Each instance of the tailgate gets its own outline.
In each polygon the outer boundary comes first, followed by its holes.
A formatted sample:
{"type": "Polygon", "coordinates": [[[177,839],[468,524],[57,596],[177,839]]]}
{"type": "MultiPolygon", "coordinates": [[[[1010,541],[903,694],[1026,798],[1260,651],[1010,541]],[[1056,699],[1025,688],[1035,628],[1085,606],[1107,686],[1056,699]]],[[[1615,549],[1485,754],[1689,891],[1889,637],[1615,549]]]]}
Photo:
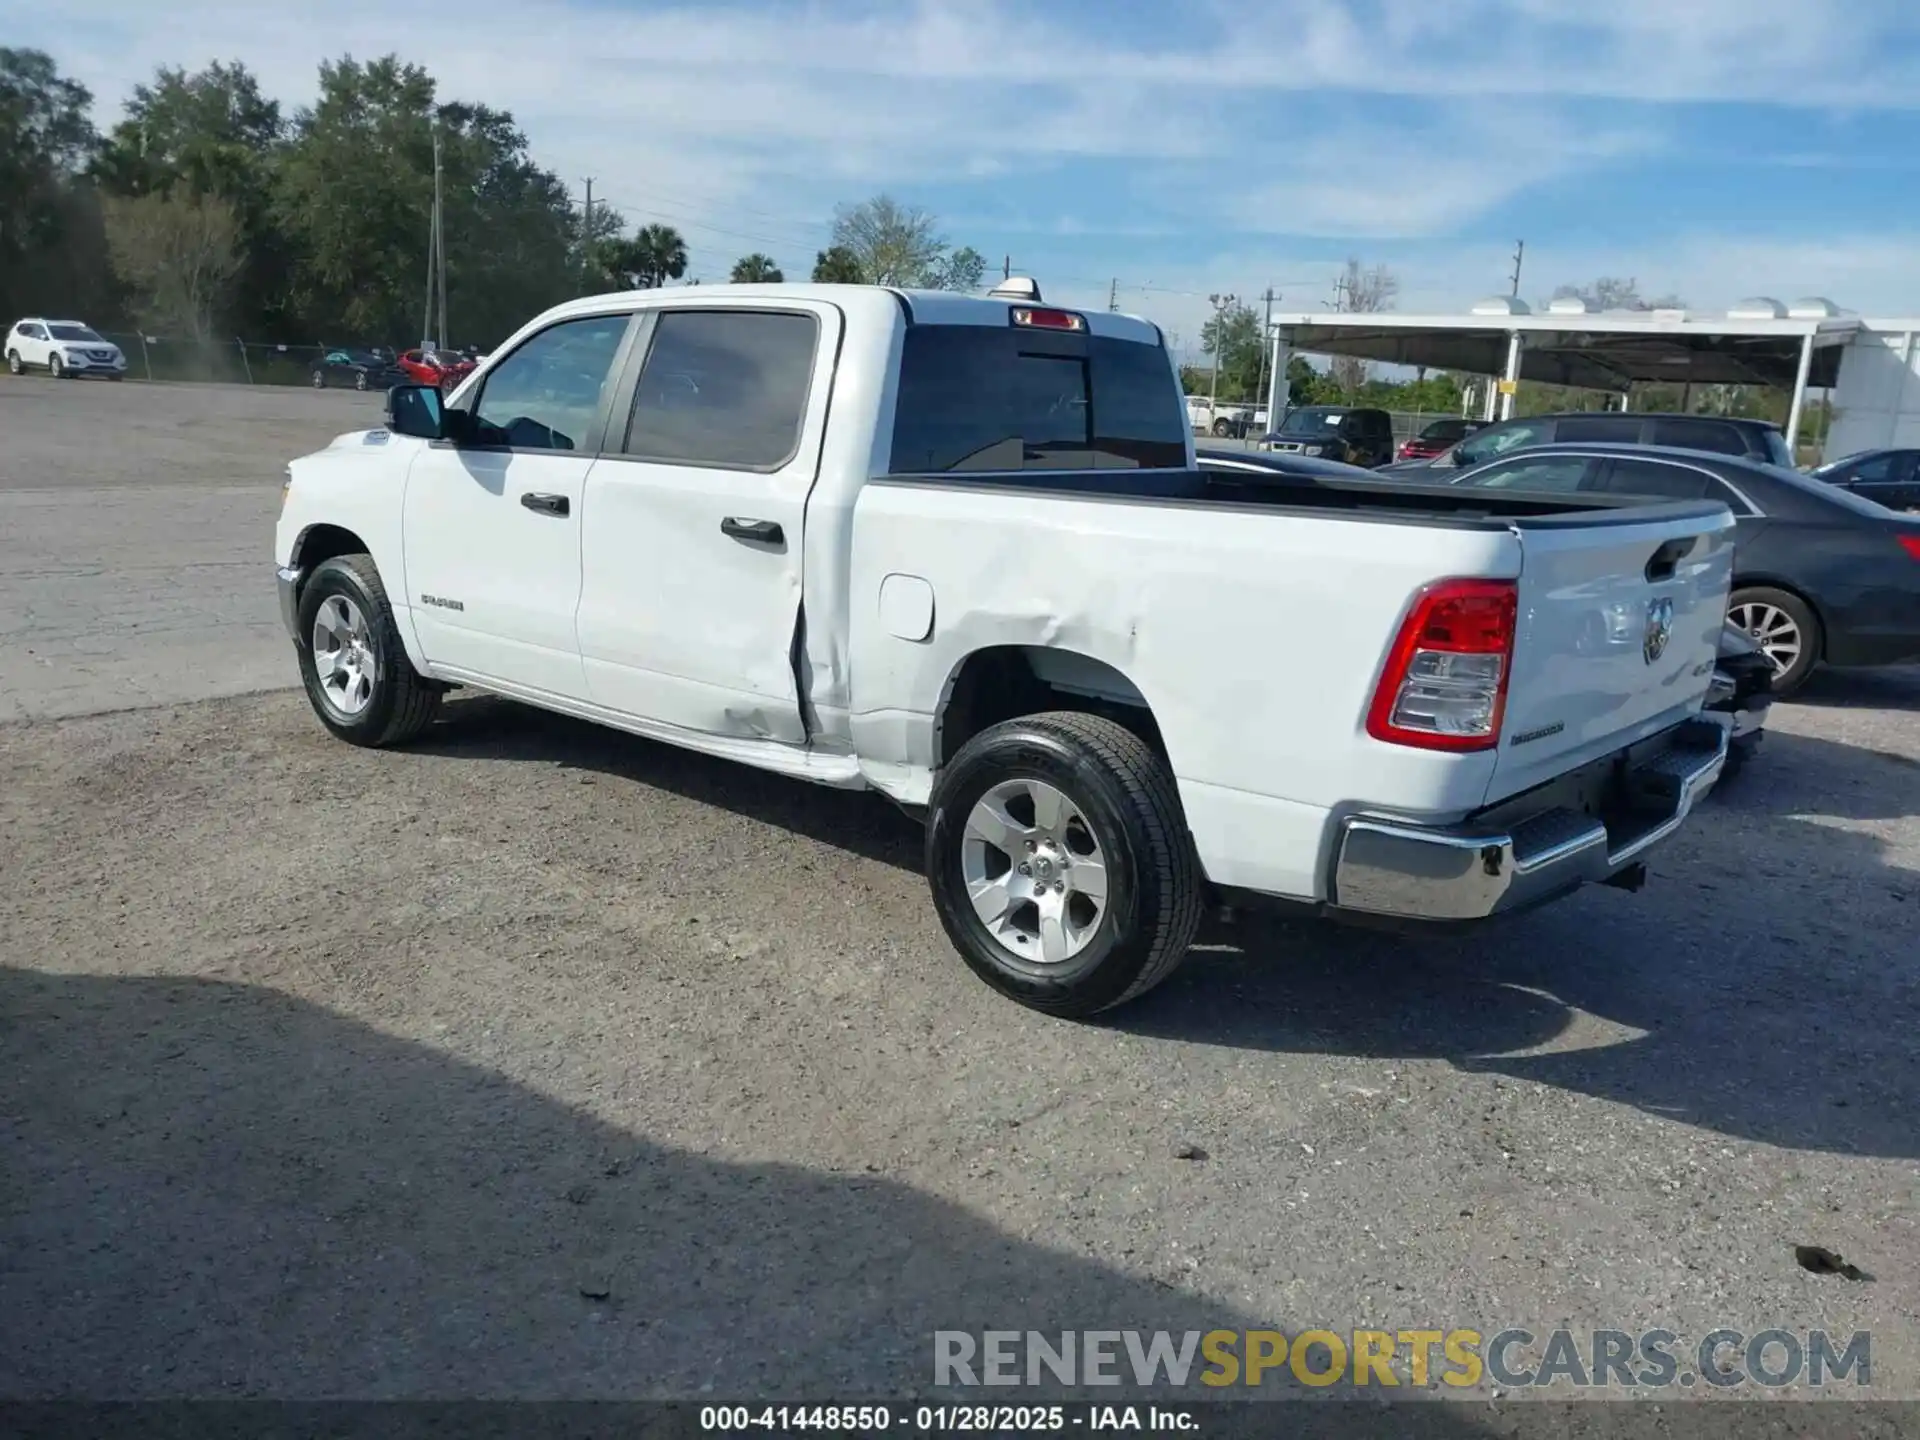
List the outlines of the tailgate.
{"type": "Polygon", "coordinates": [[[1711,680],[1727,606],[1734,551],[1734,518],[1724,506],[1689,502],[1644,506],[1523,521],[1516,525],[1522,548],[1515,647],[1500,747],[1487,798],[1489,802],[1520,792],[1671,725],[1698,709],[1711,680]]]}

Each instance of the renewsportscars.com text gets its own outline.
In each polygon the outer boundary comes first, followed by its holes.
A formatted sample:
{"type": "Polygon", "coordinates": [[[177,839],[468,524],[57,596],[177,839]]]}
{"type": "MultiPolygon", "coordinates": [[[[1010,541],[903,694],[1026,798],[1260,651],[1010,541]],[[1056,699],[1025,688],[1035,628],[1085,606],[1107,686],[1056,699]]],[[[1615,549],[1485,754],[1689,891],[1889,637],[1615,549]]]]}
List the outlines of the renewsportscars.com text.
{"type": "Polygon", "coordinates": [[[1715,1330],[1691,1342],[1663,1328],[1640,1332],[1503,1329],[1489,1334],[1466,1328],[1283,1332],[1278,1330],[1025,1332],[1019,1331],[937,1331],[934,1336],[934,1383],[939,1386],[1121,1386],[1174,1389],[1282,1386],[1474,1387],[1486,1383],[1506,1388],[1659,1388],[1871,1384],[1871,1335],[1862,1331],[1838,1339],[1821,1330],[1715,1330]]]}

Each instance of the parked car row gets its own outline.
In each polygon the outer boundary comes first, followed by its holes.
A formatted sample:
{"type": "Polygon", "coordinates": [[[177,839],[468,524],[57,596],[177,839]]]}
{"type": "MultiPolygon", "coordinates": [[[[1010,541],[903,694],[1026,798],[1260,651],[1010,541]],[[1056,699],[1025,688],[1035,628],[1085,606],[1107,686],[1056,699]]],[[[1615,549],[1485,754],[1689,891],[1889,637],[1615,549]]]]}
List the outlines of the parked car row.
{"type": "Polygon", "coordinates": [[[403,383],[426,384],[449,390],[471,373],[484,356],[479,351],[420,347],[395,354],[379,349],[338,348],[326,351],[311,371],[311,384],[316,390],[339,386],[362,390],[384,390],[403,383]]]}

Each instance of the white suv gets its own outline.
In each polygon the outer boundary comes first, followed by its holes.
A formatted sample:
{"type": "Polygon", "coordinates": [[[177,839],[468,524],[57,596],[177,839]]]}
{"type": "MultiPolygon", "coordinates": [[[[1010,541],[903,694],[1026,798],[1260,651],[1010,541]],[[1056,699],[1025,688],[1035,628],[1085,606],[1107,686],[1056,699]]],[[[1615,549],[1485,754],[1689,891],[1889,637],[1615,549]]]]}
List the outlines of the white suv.
{"type": "Polygon", "coordinates": [[[98,373],[116,381],[124,378],[128,363],[122,350],[79,321],[23,318],[12,327],[5,341],[5,355],[9,371],[17,376],[29,367],[46,368],[56,378],[98,373]]]}

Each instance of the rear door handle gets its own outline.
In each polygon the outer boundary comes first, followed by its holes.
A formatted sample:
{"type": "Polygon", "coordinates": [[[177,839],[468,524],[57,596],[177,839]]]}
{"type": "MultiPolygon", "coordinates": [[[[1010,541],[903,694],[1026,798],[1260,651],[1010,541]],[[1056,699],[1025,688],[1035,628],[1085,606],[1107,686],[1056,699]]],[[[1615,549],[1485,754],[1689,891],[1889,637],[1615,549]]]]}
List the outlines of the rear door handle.
{"type": "Polygon", "coordinates": [[[735,539],[765,543],[781,543],[784,538],[783,528],[778,522],[730,516],[723,518],[720,528],[723,534],[735,539]]]}
{"type": "Polygon", "coordinates": [[[523,493],[519,501],[525,508],[539,513],[566,517],[570,511],[570,503],[568,497],[564,495],[533,493],[523,493]]]}

